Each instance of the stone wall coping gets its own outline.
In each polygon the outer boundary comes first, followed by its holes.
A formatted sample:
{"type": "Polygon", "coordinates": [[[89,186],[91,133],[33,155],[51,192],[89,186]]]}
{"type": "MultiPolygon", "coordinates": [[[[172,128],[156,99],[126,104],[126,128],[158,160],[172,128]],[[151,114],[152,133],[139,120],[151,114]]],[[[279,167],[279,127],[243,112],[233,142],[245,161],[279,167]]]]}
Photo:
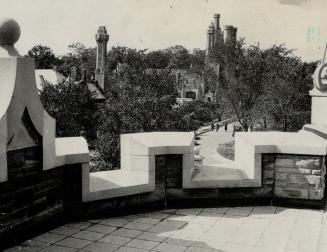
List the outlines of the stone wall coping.
{"type": "Polygon", "coordinates": [[[155,189],[155,155],[178,154],[183,155],[183,170],[192,171],[194,166],[194,132],[150,132],[146,133],[121,134],[121,169],[109,171],[90,173],[87,165],[83,168],[82,179],[82,193],[84,202],[97,200],[131,195],[148,192],[153,192],[155,189]]]}
{"type": "Polygon", "coordinates": [[[192,141],[194,137],[194,132],[145,132],[147,133],[143,133],[123,134],[121,136],[122,138],[126,137],[131,138],[150,147],[163,146],[175,146],[188,145],[192,144],[192,141]]]}
{"type": "Polygon", "coordinates": [[[282,132],[240,132],[236,133],[236,139],[243,139],[247,142],[255,147],[255,153],[278,153],[297,154],[320,155],[325,155],[327,152],[327,141],[323,138],[311,132],[302,130],[296,133],[282,132]]]}
{"type": "Polygon", "coordinates": [[[175,154],[189,154],[194,152],[194,132],[149,132],[145,133],[121,134],[121,154],[128,155],[152,155],[175,154]]]}
{"type": "Polygon", "coordinates": [[[321,124],[307,124],[303,126],[303,130],[311,132],[327,140],[327,125],[321,124]]]}
{"type": "Polygon", "coordinates": [[[69,164],[82,163],[88,163],[90,159],[88,145],[87,146],[87,141],[82,137],[68,137],[64,138],[56,138],[55,141],[56,162],[56,166],[60,166],[69,164]]]}

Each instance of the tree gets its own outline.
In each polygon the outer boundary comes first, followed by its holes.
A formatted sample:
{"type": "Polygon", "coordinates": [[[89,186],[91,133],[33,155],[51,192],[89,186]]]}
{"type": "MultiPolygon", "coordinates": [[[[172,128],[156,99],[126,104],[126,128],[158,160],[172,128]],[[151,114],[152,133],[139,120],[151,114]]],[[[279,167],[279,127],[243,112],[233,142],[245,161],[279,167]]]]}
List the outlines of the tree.
{"type": "Polygon", "coordinates": [[[97,145],[102,159],[116,167],[119,165],[120,153],[120,134],[127,133],[168,130],[172,129],[171,115],[173,107],[176,103],[177,91],[175,86],[174,79],[169,73],[169,71],[159,71],[153,70],[145,71],[140,71],[132,66],[125,65],[117,76],[110,91],[108,100],[101,106],[100,114],[97,145]]]}
{"type": "Polygon", "coordinates": [[[82,44],[78,42],[77,42],[68,46],[69,52],[60,59],[60,64],[58,68],[58,71],[62,73],[65,76],[69,76],[71,72],[72,67],[76,67],[78,71],[76,72],[78,73],[77,77],[79,80],[80,76],[79,74],[83,68],[84,69],[86,70],[88,74],[93,73],[94,73],[96,64],[96,48],[87,48],[82,44]]]}
{"type": "Polygon", "coordinates": [[[266,68],[265,75],[264,91],[265,95],[261,97],[260,101],[262,110],[267,116],[271,116],[274,120],[276,128],[285,131],[290,131],[299,130],[304,124],[310,120],[310,102],[309,91],[312,85],[312,81],[311,76],[314,70],[314,63],[308,64],[303,64],[300,59],[292,54],[292,50],[289,50],[283,45],[276,46],[276,45],[264,51],[263,56],[265,59],[266,68]]]}
{"type": "Polygon", "coordinates": [[[95,131],[97,120],[97,110],[95,102],[92,96],[86,85],[67,82],[54,85],[46,82],[40,95],[42,102],[47,112],[57,121],[56,128],[56,135],[60,137],[76,136],[80,136],[82,130],[86,132],[86,137],[90,140],[95,138],[95,131]]]}
{"type": "Polygon", "coordinates": [[[220,90],[224,101],[228,104],[227,108],[231,109],[232,113],[236,115],[242,127],[246,130],[257,121],[265,118],[272,119],[271,127],[278,130],[289,131],[299,130],[305,123],[309,121],[310,109],[310,98],[308,93],[312,85],[311,76],[315,67],[315,63],[302,63],[300,58],[296,57],[292,54],[293,50],[289,50],[283,45],[276,45],[263,51],[257,46],[252,46],[245,48],[242,40],[238,42],[236,50],[233,54],[225,55],[223,67],[223,76],[221,83],[220,90]]]}
{"type": "Polygon", "coordinates": [[[172,46],[164,50],[170,55],[170,60],[168,66],[169,68],[178,69],[184,69],[189,68],[191,63],[190,58],[190,56],[188,50],[184,47],[180,45],[174,45],[176,46],[172,46]]]}
{"type": "Polygon", "coordinates": [[[58,61],[58,60],[52,50],[52,49],[46,46],[41,45],[37,45],[31,48],[28,52],[28,56],[34,58],[35,62],[35,68],[38,69],[51,69],[58,61]]]}
{"type": "Polygon", "coordinates": [[[192,66],[192,70],[193,72],[199,74],[200,76],[205,69],[205,61],[206,55],[205,50],[197,49],[193,49],[192,53],[190,55],[190,63],[192,66]]]}
{"type": "Polygon", "coordinates": [[[158,51],[153,51],[146,54],[147,65],[151,68],[158,69],[164,69],[168,67],[170,60],[170,53],[164,50],[156,50],[158,51]]]}
{"type": "Polygon", "coordinates": [[[243,40],[238,41],[235,53],[229,55],[225,60],[223,67],[223,77],[221,83],[220,89],[223,95],[223,100],[226,101],[229,106],[238,119],[243,128],[247,130],[252,123],[258,116],[256,106],[257,106],[257,102],[262,93],[262,89],[264,69],[264,59],[263,61],[261,50],[257,47],[252,46],[248,48],[244,48],[244,44],[243,40]]]}
{"type": "Polygon", "coordinates": [[[218,118],[221,113],[218,103],[208,103],[197,100],[199,101],[194,101],[186,103],[176,108],[175,108],[173,112],[176,116],[174,123],[172,126],[175,130],[188,131],[194,131],[198,129],[205,124],[211,122],[215,119],[218,118]]]}
{"type": "Polygon", "coordinates": [[[137,69],[143,69],[143,71],[146,67],[146,63],[145,52],[147,50],[142,50],[132,49],[127,47],[123,47],[117,46],[119,47],[112,47],[108,54],[108,68],[111,73],[114,70],[116,70],[118,65],[124,65],[124,64],[137,69]]]}

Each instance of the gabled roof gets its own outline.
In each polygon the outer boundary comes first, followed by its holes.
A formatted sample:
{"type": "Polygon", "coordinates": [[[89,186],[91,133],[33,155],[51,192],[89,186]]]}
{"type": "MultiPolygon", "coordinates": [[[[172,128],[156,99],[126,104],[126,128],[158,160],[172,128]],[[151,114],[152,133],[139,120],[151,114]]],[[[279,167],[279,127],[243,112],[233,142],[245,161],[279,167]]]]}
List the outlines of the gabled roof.
{"type": "Polygon", "coordinates": [[[88,83],[86,84],[89,90],[92,94],[94,99],[97,100],[104,100],[107,98],[104,95],[98,88],[94,83],[88,83]]]}
{"type": "MultiPolygon", "coordinates": [[[[35,69],[35,77],[38,91],[43,89],[42,84],[46,82],[48,82],[52,84],[52,85],[56,85],[59,83],[61,83],[69,80],[69,77],[67,78],[59,72],[52,69],[35,69]]],[[[87,86],[89,90],[93,95],[94,100],[105,100],[106,98],[103,93],[103,90],[100,90],[98,86],[94,83],[86,83],[87,86]]]]}
{"type": "Polygon", "coordinates": [[[54,85],[66,81],[67,79],[65,76],[58,72],[52,69],[35,69],[35,77],[38,90],[42,90],[42,84],[46,81],[54,85]]]}

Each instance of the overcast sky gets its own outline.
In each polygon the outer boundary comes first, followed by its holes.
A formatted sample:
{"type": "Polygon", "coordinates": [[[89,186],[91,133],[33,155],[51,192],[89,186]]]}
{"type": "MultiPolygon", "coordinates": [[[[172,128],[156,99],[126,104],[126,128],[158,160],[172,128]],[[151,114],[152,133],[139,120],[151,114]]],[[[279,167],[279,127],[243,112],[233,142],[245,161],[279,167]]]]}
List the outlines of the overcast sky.
{"type": "Polygon", "coordinates": [[[0,0],[0,17],[12,17],[21,24],[22,34],[16,45],[21,54],[25,54],[33,45],[42,44],[51,47],[58,56],[67,53],[67,46],[78,41],[89,47],[95,45],[94,35],[99,25],[106,26],[110,36],[109,47],[120,45],[141,49],[149,48],[151,50],[164,48],[173,45],[180,44],[189,49],[198,48],[205,49],[206,43],[206,29],[214,13],[221,13],[221,25],[229,24],[238,27],[238,37],[245,37],[248,45],[259,43],[261,48],[266,48],[275,44],[285,43],[288,48],[298,49],[295,54],[308,61],[321,59],[327,39],[327,0],[0,0]]]}

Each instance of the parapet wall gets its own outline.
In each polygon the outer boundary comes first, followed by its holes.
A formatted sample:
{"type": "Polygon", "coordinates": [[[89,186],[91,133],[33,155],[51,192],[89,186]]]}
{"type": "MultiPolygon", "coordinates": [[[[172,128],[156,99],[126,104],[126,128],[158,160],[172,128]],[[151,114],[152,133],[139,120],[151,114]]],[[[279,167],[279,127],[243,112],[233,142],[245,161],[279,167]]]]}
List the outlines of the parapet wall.
{"type": "MultiPolygon", "coordinates": [[[[325,156],[307,155],[297,155],[266,153],[262,155],[262,183],[261,187],[235,188],[211,188],[183,189],[183,155],[175,154],[155,155],[155,189],[151,192],[130,195],[126,196],[87,202],[82,202],[82,164],[77,164],[62,166],[46,171],[40,170],[39,159],[27,169],[26,162],[22,162],[23,153],[31,153],[27,151],[18,151],[11,163],[20,171],[23,166],[25,171],[19,176],[14,177],[6,182],[0,184],[0,205],[1,213],[0,240],[5,242],[9,245],[11,241],[18,241],[43,230],[40,227],[47,228],[70,219],[96,218],[103,215],[108,216],[120,215],[128,212],[147,211],[151,209],[158,209],[167,207],[196,206],[215,206],[261,204],[278,204],[283,203],[325,208],[325,156]]],[[[38,155],[28,155],[27,160],[37,159],[38,155]]]]}
{"type": "Polygon", "coordinates": [[[42,231],[52,225],[58,225],[70,218],[90,218],[96,216],[122,214],[126,211],[148,210],[152,208],[193,205],[202,206],[209,204],[216,206],[250,204],[275,204],[283,201],[288,204],[293,203],[324,208],[326,204],[325,189],[327,142],[326,144],[327,127],[307,126],[299,133],[248,133],[236,134],[236,163],[231,167],[216,167],[225,169],[236,168],[241,169],[243,175],[242,179],[222,180],[217,170],[214,176],[195,178],[195,174],[199,174],[194,162],[194,132],[157,132],[121,135],[121,169],[89,174],[89,154],[86,141],[83,137],[55,138],[55,120],[49,116],[44,109],[39,97],[36,86],[33,60],[18,55],[13,45],[19,37],[12,38],[13,34],[18,34],[19,26],[11,20],[0,24],[0,49],[0,55],[7,55],[0,60],[0,249],[42,231]]]}

